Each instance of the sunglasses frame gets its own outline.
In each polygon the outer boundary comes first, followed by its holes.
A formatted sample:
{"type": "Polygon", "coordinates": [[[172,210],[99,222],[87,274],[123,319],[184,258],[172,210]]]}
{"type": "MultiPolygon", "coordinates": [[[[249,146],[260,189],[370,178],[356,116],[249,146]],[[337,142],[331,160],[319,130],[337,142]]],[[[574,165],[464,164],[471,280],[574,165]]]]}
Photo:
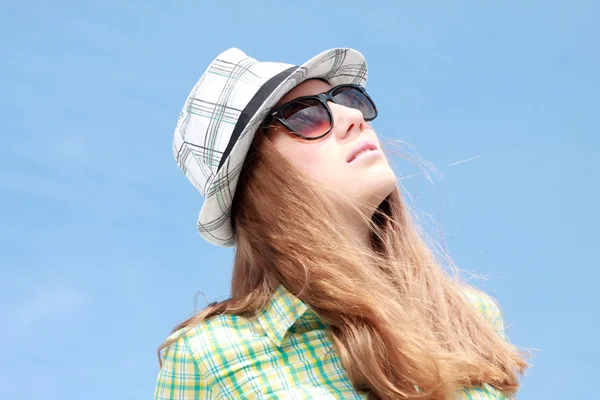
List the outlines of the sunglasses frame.
{"type": "Polygon", "coordinates": [[[268,121],[275,120],[280,123],[293,134],[298,137],[305,140],[317,140],[322,138],[328,134],[332,129],[334,125],[332,112],[328,104],[329,101],[343,106],[348,107],[336,101],[333,96],[336,91],[342,88],[352,88],[357,90],[363,94],[372,105],[374,110],[374,116],[371,118],[365,118],[365,121],[373,121],[378,115],[378,111],[376,105],[372,99],[361,85],[353,84],[342,84],[332,88],[326,92],[314,95],[298,97],[278,107],[269,114],[268,121]],[[297,132],[291,127],[283,116],[285,109],[295,102],[301,101],[307,99],[316,100],[322,104],[328,113],[330,125],[326,132],[316,137],[307,137],[297,132]]]}

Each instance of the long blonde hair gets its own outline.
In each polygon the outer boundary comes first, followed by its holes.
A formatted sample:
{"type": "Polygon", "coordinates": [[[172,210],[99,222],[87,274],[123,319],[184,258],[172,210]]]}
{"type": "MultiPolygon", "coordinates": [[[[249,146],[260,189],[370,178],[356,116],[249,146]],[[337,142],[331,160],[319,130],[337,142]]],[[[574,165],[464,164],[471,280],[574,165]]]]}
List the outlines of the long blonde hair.
{"type": "MultiPolygon", "coordinates": [[[[203,310],[174,328],[173,332],[186,327],[190,328],[215,315],[230,314],[249,316],[266,305],[271,295],[280,283],[316,311],[323,322],[329,325],[332,341],[349,378],[358,390],[369,390],[381,399],[446,399],[461,388],[489,384],[506,394],[515,393],[519,386],[517,377],[528,367],[524,357],[517,348],[494,332],[490,324],[469,305],[461,292],[465,287],[448,274],[426,243],[413,223],[398,188],[386,198],[369,221],[373,250],[361,250],[349,241],[330,198],[321,187],[286,161],[259,131],[247,157],[234,199],[232,221],[236,234],[236,246],[230,299],[210,304],[203,310]]],[[[174,339],[164,343],[158,351],[170,345],[174,339]]]]}

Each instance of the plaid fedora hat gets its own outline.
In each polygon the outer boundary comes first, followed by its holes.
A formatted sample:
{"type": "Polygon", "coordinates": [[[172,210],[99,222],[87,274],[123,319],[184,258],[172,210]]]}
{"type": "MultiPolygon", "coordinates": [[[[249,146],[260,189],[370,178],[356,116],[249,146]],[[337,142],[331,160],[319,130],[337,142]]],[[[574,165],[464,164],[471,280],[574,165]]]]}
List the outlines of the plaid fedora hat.
{"type": "Polygon", "coordinates": [[[300,66],[273,62],[260,62],[248,56],[239,49],[231,48],[217,56],[211,63],[190,92],[180,113],[174,134],[173,149],[175,160],[185,175],[204,198],[197,222],[197,227],[201,235],[210,243],[226,247],[235,245],[233,229],[231,223],[231,205],[240,173],[250,145],[257,129],[273,106],[290,90],[305,80],[319,78],[326,80],[330,85],[349,84],[365,85],[367,78],[367,68],[365,59],[360,53],[352,49],[342,48],[324,51],[300,66]]]}

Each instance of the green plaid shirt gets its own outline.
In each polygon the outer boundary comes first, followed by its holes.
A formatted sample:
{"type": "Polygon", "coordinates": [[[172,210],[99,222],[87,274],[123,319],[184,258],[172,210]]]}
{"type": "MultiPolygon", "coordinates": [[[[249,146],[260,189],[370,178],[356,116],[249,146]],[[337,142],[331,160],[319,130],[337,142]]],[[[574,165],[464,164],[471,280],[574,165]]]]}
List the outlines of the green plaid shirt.
{"type": "MultiPolygon", "coordinates": [[[[163,354],[163,364],[158,376],[154,396],[154,400],[236,399],[366,399],[368,394],[354,389],[329,338],[327,326],[321,322],[314,311],[280,285],[267,306],[253,318],[230,315],[219,315],[206,320],[186,333],[176,332],[169,338],[180,336],[163,354]]],[[[477,292],[468,292],[468,298],[493,325],[499,334],[504,335],[502,318],[498,307],[489,297],[477,292]]],[[[490,386],[461,390],[456,399],[473,400],[506,399],[503,395],[490,386]]]]}

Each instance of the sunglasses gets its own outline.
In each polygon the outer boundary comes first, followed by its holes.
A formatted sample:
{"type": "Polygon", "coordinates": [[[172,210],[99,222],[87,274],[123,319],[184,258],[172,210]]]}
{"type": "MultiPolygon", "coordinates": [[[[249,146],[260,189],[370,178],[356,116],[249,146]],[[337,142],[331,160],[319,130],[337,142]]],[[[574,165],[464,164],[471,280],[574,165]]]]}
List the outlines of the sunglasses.
{"type": "Polygon", "coordinates": [[[333,127],[333,115],[328,103],[329,101],[350,108],[359,110],[362,114],[365,121],[371,121],[377,117],[377,109],[373,101],[362,86],[351,84],[343,84],[335,87],[324,93],[308,96],[299,97],[273,110],[267,118],[268,122],[275,120],[279,122],[293,134],[305,140],[317,140],[328,134],[333,127]]]}

